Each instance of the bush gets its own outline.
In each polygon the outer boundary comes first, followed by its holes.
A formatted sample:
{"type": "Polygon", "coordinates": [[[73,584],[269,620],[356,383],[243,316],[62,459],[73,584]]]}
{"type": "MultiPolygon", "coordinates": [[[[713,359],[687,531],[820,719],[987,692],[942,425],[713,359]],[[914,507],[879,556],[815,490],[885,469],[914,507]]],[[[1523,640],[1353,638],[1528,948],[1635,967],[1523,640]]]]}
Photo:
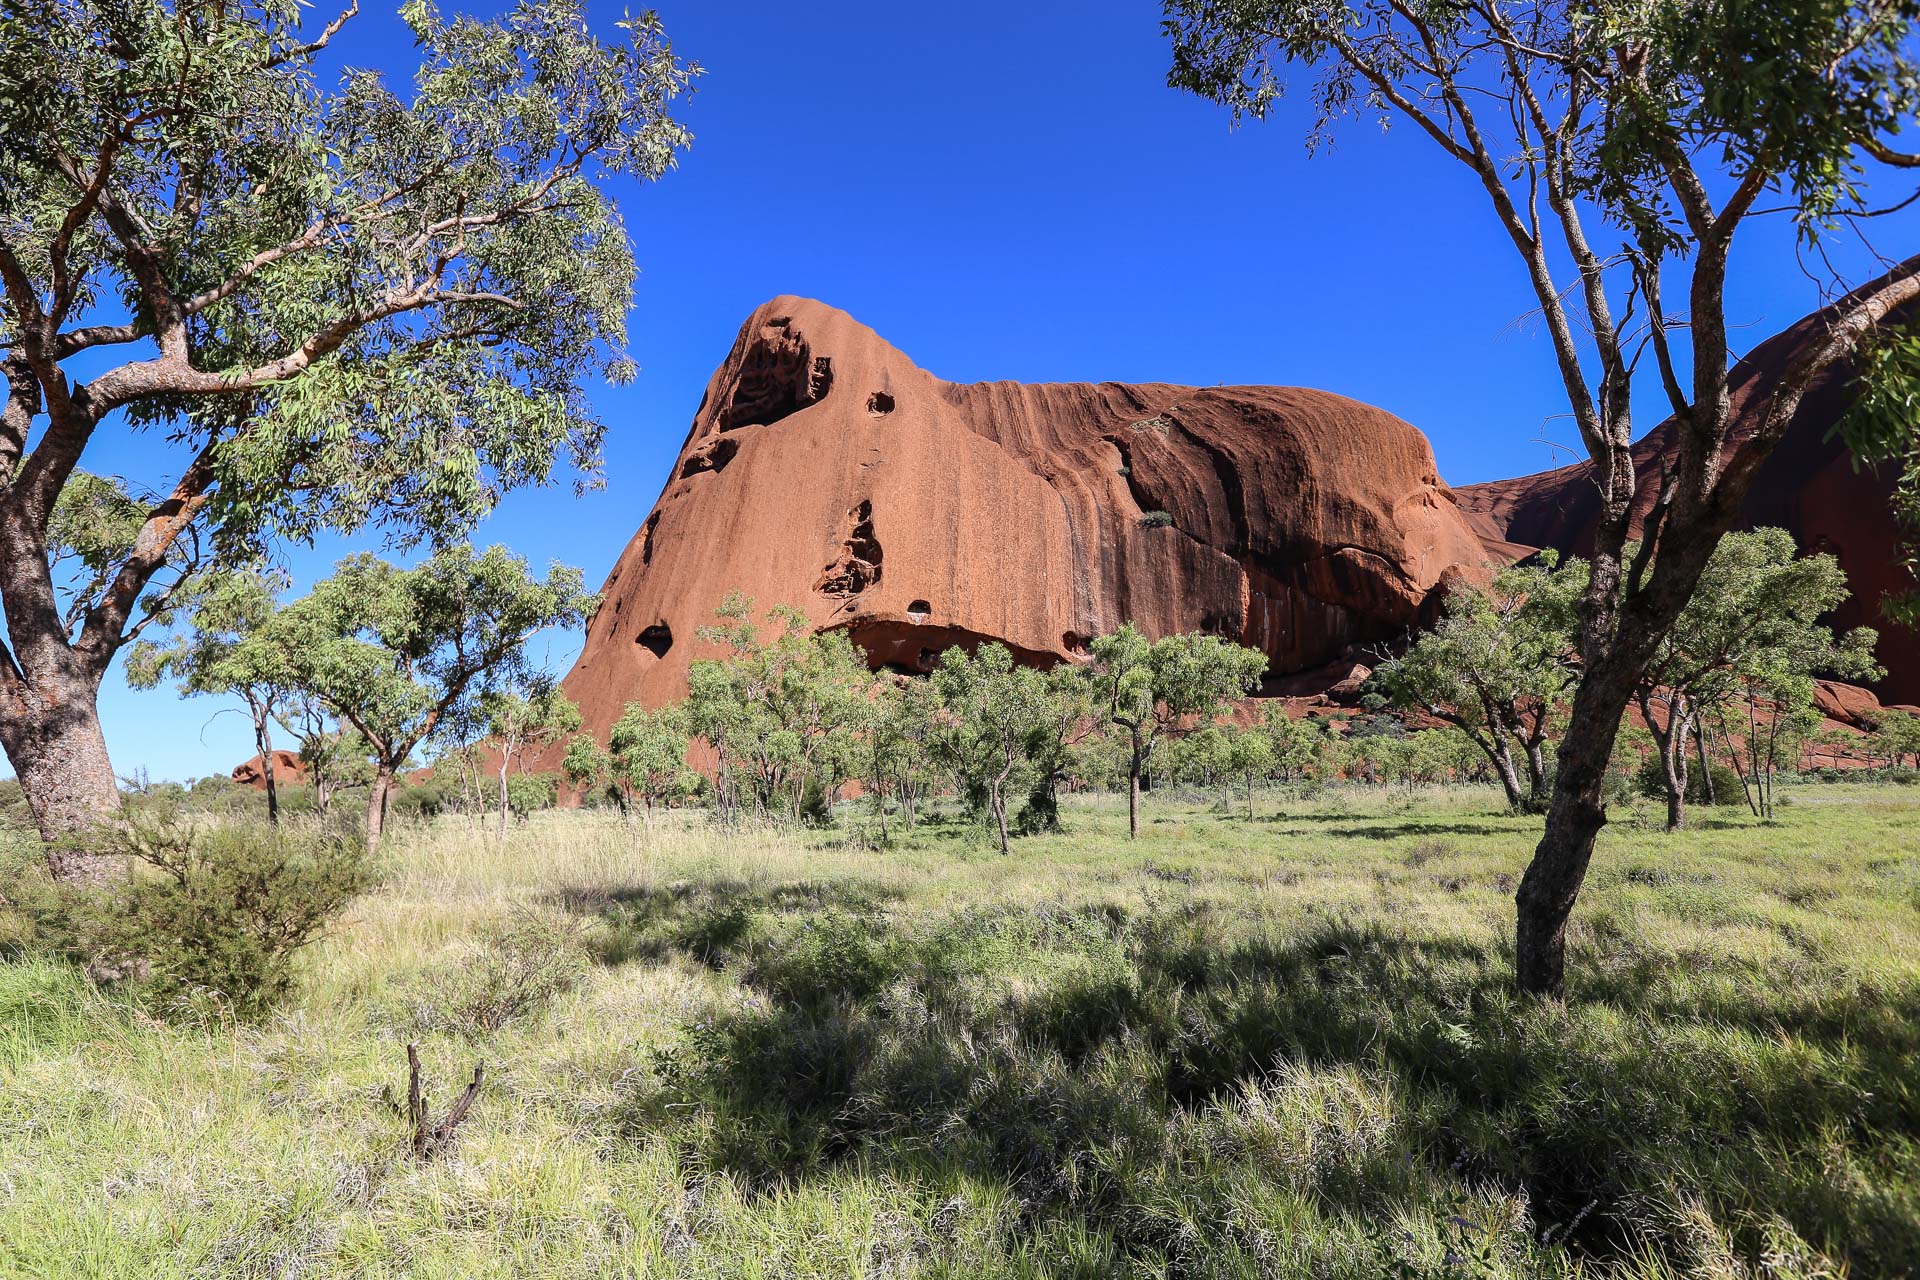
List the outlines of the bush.
{"type": "Polygon", "coordinates": [[[493,1033],[514,1020],[538,1012],[577,985],[590,963],[582,926],[577,919],[549,911],[521,910],[449,963],[428,971],[406,989],[405,998],[414,1024],[422,1031],[446,1031],[469,1036],[493,1033]]]}
{"type": "MultiPolygon", "coordinates": [[[[1746,801],[1741,779],[1735,771],[1719,761],[1712,761],[1713,805],[1723,807],[1744,805],[1746,801]]],[[[1635,784],[1640,794],[1649,798],[1665,800],[1666,790],[1663,767],[1658,755],[1649,755],[1636,772],[1635,784]]],[[[1708,804],[1705,782],[1696,759],[1688,773],[1685,800],[1690,805],[1708,804]]]]}
{"type": "Polygon", "coordinates": [[[509,807],[514,814],[523,817],[531,812],[555,807],[558,797],[559,775],[548,772],[536,773],[517,773],[509,776],[507,787],[509,807]]]}
{"type": "Polygon", "coordinates": [[[354,838],[310,828],[271,828],[247,823],[198,828],[169,813],[132,816],[111,832],[109,850],[129,863],[127,876],[104,886],[40,883],[32,898],[39,940],[87,962],[97,975],[135,980],[168,1006],[180,1009],[208,997],[241,1018],[256,1017],[287,996],[293,988],[293,960],[373,879],[363,844],[354,838]]]}
{"type": "Polygon", "coordinates": [[[1139,527],[1147,529],[1170,527],[1175,523],[1171,514],[1165,511],[1156,510],[1144,513],[1139,520],[1139,527]]]}

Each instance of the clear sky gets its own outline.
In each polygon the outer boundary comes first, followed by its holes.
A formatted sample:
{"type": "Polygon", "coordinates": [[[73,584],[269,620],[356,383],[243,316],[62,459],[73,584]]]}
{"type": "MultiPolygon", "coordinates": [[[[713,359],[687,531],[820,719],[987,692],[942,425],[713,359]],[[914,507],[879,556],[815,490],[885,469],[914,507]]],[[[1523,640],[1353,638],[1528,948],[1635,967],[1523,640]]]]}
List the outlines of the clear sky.
{"type": "MultiPolygon", "coordinates": [[[[684,114],[697,136],[680,169],[656,185],[616,189],[642,264],[630,346],[643,371],[633,386],[594,390],[609,431],[604,489],[576,500],[568,486],[512,495],[477,537],[510,545],[539,564],[561,558],[599,583],[656,498],[708,379],[750,309],[782,292],[811,296],[846,309],[944,379],[1093,380],[1294,384],[1325,388],[1378,404],[1426,430],[1448,481],[1458,484],[1534,471],[1570,460],[1564,404],[1519,265],[1472,178],[1410,131],[1351,121],[1332,152],[1306,154],[1307,95],[1298,91],[1270,122],[1233,129],[1224,110],[1165,88],[1166,49],[1154,0],[1048,0],[967,10],[866,0],[656,0],[677,50],[708,68],[684,114]]],[[[174,779],[226,771],[253,752],[245,722],[210,700],[128,691],[116,668],[103,692],[103,715],[116,767],[174,779]]],[[[1818,304],[1817,288],[1799,268],[1786,226],[1745,239],[1730,292],[1737,346],[1750,346],[1818,304]]],[[[411,39],[391,14],[399,0],[368,0],[335,45],[352,64],[382,66],[402,85],[413,65],[411,39]]],[[[84,465],[158,485],[152,443],[121,438],[96,445],[84,465]]],[[[298,588],[324,572],[346,543],[288,552],[298,588]]],[[[579,635],[541,637],[535,651],[563,672],[579,648],[579,635]]],[[[1905,217],[1874,226],[1881,247],[1912,246],[1920,221],[1905,217]]],[[[488,14],[507,0],[443,0],[443,8],[488,14]]],[[[610,37],[624,4],[595,2],[595,20],[610,37]]],[[[1662,411],[1646,401],[1640,419],[1650,427],[1662,411]]],[[[316,0],[316,24],[335,7],[316,0]]]]}

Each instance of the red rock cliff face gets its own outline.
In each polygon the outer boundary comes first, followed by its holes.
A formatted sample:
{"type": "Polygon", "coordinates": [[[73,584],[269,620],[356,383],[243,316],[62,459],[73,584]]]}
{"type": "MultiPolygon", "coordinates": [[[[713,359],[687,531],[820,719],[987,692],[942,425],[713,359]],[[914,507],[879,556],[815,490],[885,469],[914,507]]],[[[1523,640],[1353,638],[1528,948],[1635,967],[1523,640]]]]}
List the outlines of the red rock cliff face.
{"type": "MultiPolygon", "coordinates": [[[[1920,702],[1920,635],[1886,621],[1878,605],[1883,596],[1910,586],[1895,557],[1902,538],[1890,507],[1892,476],[1858,467],[1842,443],[1828,435],[1847,407],[1854,370],[1845,363],[1832,367],[1811,386],[1785,436],[1753,480],[1741,517],[1743,527],[1786,527],[1805,550],[1832,552],[1847,575],[1852,596],[1833,619],[1838,627],[1872,626],[1882,634],[1877,653],[1889,676],[1876,687],[1889,702],[1920,702]]],[[[1577,555],[1590,552],[1599,513],[1599,496],[1590,462],[1543,473],[1459,488],[1459,501],[1489,536],[1530,547],[1554,547],[1577,555]]],[[[1734,370],[1734,412],[1763,395],[1803,345],[1822,336],[1818,316],[1809,317],[1761,344],[1734,370]]],[[[1646,435],[1634,448],[1636,474],[1646,478],[1636,495],[1636,526],[1656,500],[1661,462],[1677,449],[1677,423],[1668,419],[1646,435]]]]}
{"type": "Polygon", "coordinates": [[[606,581],[606,598],[566,686],[600,734],[630,698],[658,705],[684,695],[688,663],[716,652],[696,637],[729,590],[749,593],[760,607],[793,603],[819,628],[845,627],[875,663],[924,670],[942,647],[992,637],[1035,664],[1075,657],[1091,637],[1131,620],[1151,634],[1206,629],[1264,649],[1277,676],[1323,665],[1353,645],[1390,637],[1432,609],[1450,573],[1480,573],[1489,551],[1440,478],[1425,436],[1390,414],[1335,395],[1298,388],[1096,384],[944,383],[846,314],[811,300],[782,296],[754,312],[713,378],[665,490],[606,581]]]}

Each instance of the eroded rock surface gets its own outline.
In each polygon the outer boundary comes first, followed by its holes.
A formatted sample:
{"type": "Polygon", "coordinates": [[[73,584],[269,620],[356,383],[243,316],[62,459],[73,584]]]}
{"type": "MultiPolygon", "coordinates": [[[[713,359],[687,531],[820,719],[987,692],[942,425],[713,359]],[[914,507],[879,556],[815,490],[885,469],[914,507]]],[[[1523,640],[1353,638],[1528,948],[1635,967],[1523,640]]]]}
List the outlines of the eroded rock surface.
{"type": "Polygon", "coordinates": [[[630,698],[658,705],[684,694],[688,663],[714,651],[696,638],[729,590],[798,607],[818,628],[844,627],[876,664],[925,671],[941,648],[993,638],[1040,666],[1084,656],[1088,639],[1130,620],[1155,635],[1197,628],[1264,649],[1275,679],[1337,663],[1431,615],[1451,575],[1484,573],[1490,551],[1439,475],[1426,437],[1391,414],[1339,396],[1301,388],[1096,384],[949,383],[929,374],[848,314],[811,300],[782,296],[754,312],[711,382],[665,490],[606,581],[606,598],[566,686],[600,734],[630,698]]]}

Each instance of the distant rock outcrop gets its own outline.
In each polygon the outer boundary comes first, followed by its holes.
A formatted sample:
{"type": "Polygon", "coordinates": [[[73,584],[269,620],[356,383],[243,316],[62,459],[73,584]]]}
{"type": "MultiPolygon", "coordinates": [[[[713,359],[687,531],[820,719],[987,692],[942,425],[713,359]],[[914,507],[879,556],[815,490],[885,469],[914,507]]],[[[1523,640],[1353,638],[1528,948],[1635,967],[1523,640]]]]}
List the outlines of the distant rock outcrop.
{"type": "MultiPolygon", "coordinates": [[[[1784,437],[1756,475],[1740,517],[1743,527],[1778,526],[1790,530],[1804,550],[1832,552],[1847,575],[1852,596],[1833,619],[1838,627],[1871,626],[1881,633],[1877,657],[1890,674],[1877,686],[1882,695],[1895,701],[1920,702],[1920,634],[1887,621],[1879,607],[1883,596],[1912,586],[1896,557],[1902,536],[1891,510],[1892,476],[1860,466],[1832,431],[1847,407],[1855,369],[1843,362],[1830,368],[1811,385],[1784,437]]],[[[1458,488],[1458,500],[1487,536],[1513,550],[1551,547],[1578,555],[1591,551],[1601,498],[1588,461],[1546,472],[1458,488]]],[[[1818,316],[1811,316],[1760,344],[1735,368],[1732,391],[1736,411],[1748,397],[1767,388],[1802,345],[1821,336],[1818,316]]],[[[1633,447],[1637,475],[1646,478],[1636,493],[1636,521],[1644,517],[1656,500],[1661,463],[1677,450],[1680,426],[1670,419],[1652,430],[1633,447]]]]}
{"type": "Polygon", "coordinates": [[[1212,631],[1266,651],[1274,679],[1331,664],[1345,677],[1358,650],[1430,616],[1453,575],[1481,575],[1490,553],[1442,480],[1423,433],[1386,412],[1325,392],[1295,388],[1098,384],[949,383],[934,377],[847,314],[814,301],[782,296],[755,311],[712,380],[664,491],[607,579],[604,602],[565,686],[601,734],[628,699],[661,704],[684,694],[689,661],[712,650],[695,636],[730,590],[798,607],[817,628],[844,628],[877,665],[925,671],[941,648],[991,638],[1042,666],[1083,654],[1089,638],[1131,620],[1151,634],[1212,631]]]}
{"type": "MultiPolygon", "coordinates": [[[[305,766],[296,752],[276,748],[273,753],[276,785],[299,785],[307,781],[305,766]]],[[[258,754],[232,769],[231,777],[236,783],[264,791],[266,784],[262,756],[258,754]]]]}

